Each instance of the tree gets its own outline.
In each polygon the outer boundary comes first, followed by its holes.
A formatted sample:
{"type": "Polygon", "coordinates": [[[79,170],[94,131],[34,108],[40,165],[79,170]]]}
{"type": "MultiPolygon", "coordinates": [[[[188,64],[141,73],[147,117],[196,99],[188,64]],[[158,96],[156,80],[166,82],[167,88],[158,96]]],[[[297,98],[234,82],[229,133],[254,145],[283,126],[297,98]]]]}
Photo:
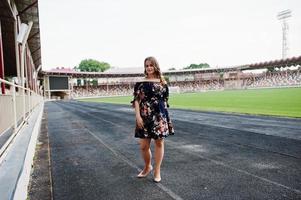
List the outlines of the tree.
{"type": "Polygon", "coordinates": [[[170,80],[168,76],[164,76],[165,81],[168,83],[170,82],[170,80]]]}
{"type": "Polygon", "coordinates": [[[276,71],[275,67],[267,67],[267,72],[275,72],[276,71]]]}
{"type": "Polygon", "coordinates": [[[201,63],[199,64],[190,64],[189,66],[182,68],[185,69],[196,69],[205,68],[209,68],[210,67],[209,64],[205,63],[201,63]]]}
{"type": "Polygon", "coordinates": [[[86,59],[81,61],[78,67],[75,67],[75,69],[79,69],[80,71],[91,72],[102,72],[110,68],[111,67],[110,64],[109,64],[105,62],[101,62],[96,60],[90,59],[86,59]]]}
{"type": "Polygon", "coordinates": [[[169,68],[168,71],[173,71],[177,69],[173,67],[171,68],[169,68]]]}

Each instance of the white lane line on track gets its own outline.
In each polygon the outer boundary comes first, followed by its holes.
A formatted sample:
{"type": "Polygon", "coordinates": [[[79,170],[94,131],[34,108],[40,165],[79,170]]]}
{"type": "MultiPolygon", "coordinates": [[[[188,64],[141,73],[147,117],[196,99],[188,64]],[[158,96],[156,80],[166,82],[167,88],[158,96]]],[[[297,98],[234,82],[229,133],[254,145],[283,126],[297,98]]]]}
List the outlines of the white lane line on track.
{"type": "MultiPolygon", "coordinates": [[[[297,124],[299,124],[300,119],[294,119],[287,117],[283,117],[271,116],[271,119],[268,119],[266,115],[266,117],[258,115],[252,115],[240,113],[224,113],[222,112],[210,113],[199,111],[192,111],[188,109],[187,110],[179,109],[171,109],[169,113],[175,116],[172,118],[176,118],[176,116],[183,116],[182,114],[187,114],[188,112],[189,116],[188,118],[191,122],[196,120],[200,122],[203,120],[207,119],[216,119],[216,116],[222,116],[225,118],[221,121],[225,122],[225,120],[236,121],[240,121],[242,117],[246,119],[248,123],[250,122],[254,122],[257,124],[264,125],[268,124],[273,127],[278,127],[281,123],[281,127],[290,128],[292,127],[290,126],[295,126],[297,125],[301,130],[301,127],[297,124]],[[193,118],[193,120],[190,119],[193,118]],[[260,118],[255,118],[258,117],[260,118]],[[284,120],[286,121],[281,121],[284,120]]],[[[122,107],[114,110],[116,111],[126,113],[133,113],[135,109],[126,107],[122,107]]],[[[86,105],[90,107],[92,107],[90,103],[84,102],[72,102],[73,105],[80,105],[78,106],[86,105]]],[[[226,128],[230,128],[232,127],[222,126],[220,127],[226,128]]],[[[97,109],[102,109],[102,107],[94,107],[97,109]]],[[[214,120],[210,120],[214,123],[211,124],[213,124],[217,122],[214,120]]],[[[178,120],[183,120],[183,118],[182,117],[177,119],[178,120]]]]}
{"type": "MultiPolygon", "coordinates": [[[[96,139],[108,149],[117,157],[122,160],[130,166],[136,169],[139,173],[142,169],[141,169],[135,164],[129,160],[124,156],[120,154],[107,144],[101,139],[87,128],[85,127],[83,128],[86,130],[96,139]]],[[[160,183],[155,183],[158,187],[164,191],[170,196],[174,199],[177,200],[181,200],[183,199],[168,188],[163,185],[160,183]]]]}
{"type": "MultiPolygon", "coordinates": [[[[139,172],[142,170],[137,165],[121,154],[116,151],[110,146],[107,144],[100,138],[91,131],[85,126],[82,126],[84,125],[78,123],[80,127],[81,127],[85,130],[97,140],[102,144],[109,150],[117,157],[126,163],[130,166],[134,168],[139,172]]],[[[173,191],[166,187],[161,183],[153,183],[165,192],[172,198],[175,200],[183,200],[182,198],[173,192],[173,191]]],[[[117,126],[124,128],[124,127],[104,119],[96,117],[99,119],[114,125],[117,126]]],[[[80,111],[78,111],[86,114],[88,114],[87,113],[80,111]]],[[[72,117],[71,115],[70,118],[72,117]]]]}
{"type": "MultiPolygon", "coordinates": [[[[240,129],[244,131],[251,132],[258,134],[269,136],[275,136],[280,137],[297,140],[301,140],[301,136],[299,136],[295,134],[291,135],[286,135],[289,133],[285,132],[281,134],[272,132],[267,133],[267,131],[266,130],[258,129],[253,129],[255,130],[248,128],[227,125],[224,125],[226,120],[230,119],[230,121],[240,121],[240,117],[245,117],[248,122],[249,123],[245,125],[254,125],[252,126],[269,124],[270,127],[275,128],[279,127],[280,123],[280,122],[276,120],[279,118],[273,119],[258,119],[250,117],[246,118],[247,116],[244,115],[240,116],[236,116],[230,115],[226,116],[226,114],[221,115],[217,114],[214,114],[216,116],[225,116],[225,117],[222,121],[224,122],[222,123],[216,123],[216,121],[212,119],[212,114],[209,115],[201,112],[199,113],[187,111],[190,115],[187,117],[183,117],[183,113],[182,115],[181,112],[185,112],[181,110],[179,114],[173,114],[172,116],[173,120],[177,120],[192,123],[205,125],[209,125],[214,127],[223,128],[234,130],[236,130],[240,129]],[[250,120],[256,122],[256,124],[249,124],[250,120]],[[210,119],[212,120],[209,121],[213,123],[207,123],[209,122],[203,123],[207,120],[210,119]],[[177,116],[181,116],[182,117],[177,117],[177,116]]],[[[281,127],[294,129],[292,130],[296,131],[297,129],[301,129],[297,122],[281,122],[281,127]],[[294,128],[291,127],[294,126],[294,128]]],[[[127,111],[124,111],[120,109],[117,109],[113,111],[115,111],[125,113],[133,113],[133,110],[132,112],[127,111]]],[[[88,105],[87,106],[96,111],[99,111],[99,109],[103,109],[102,107],[98,107],[92,108],[92,106],[88,105]]],[[[86,105],[87,104],[82,104],[77,102],[73,102],[70,104],[80,106],[86,105]]],[[[171,113],[176,113],[173,109],[171,113]]],[[[179,110],[176,110],[178,112],[179,110]]]]}
{"type": "MultiPolygon", "coordinates": [[[[288,154],[280,152],[274,151],[267,149],[251,145],[242,144],[238,143],[232,143],[226,142],[222,140],[214,140],[220,143],[230,144],[236,146],[238,146],[244,148],[253,148],[269,152],[280,155],[285,156],[291,157],[296,159],[300,159],[300,158],[293,155],[288,154]]],[[[113,123],[110,121],[98,117],[94,115],[89,114],[89,112],[81,111],[81,112],[106,122],[118,127],[124,128],[124,126],[114,123],[113,123]]],[[[216,127],[220,127],[233,130],[239,130],[236,128],[232,128],[227,126],[217,125],[212,125],[212,124],[209,126],[216,127]]],[[[207,124],[199,122],[182,120],[180,121],[192,123],[200,125],[209,125],[207,124]]],[[[91,110],[95,111],[95,112],[99,111],[100,108],[88,108],[91,110]]],[[[207,137],[204,135],[202,135],[203,138],[211,140],[211,138],[207,137]]],[[[72,105],[75,105],[81,107],[81,105],[72,103],[72,105]]],[[[256,131],[252,131],[252,133],[260,134],[262,133],[257,133],[256,131]]],[[[105,110],[104,112],[107,113],[110,111],[105,110]]],[[[101,112],[103,112],[104,111],[102,109],[101,112]]],[[[246,131],[248,130],[243,130],[246,131]]],[[[266,135],[265,133],[264,135],[266,135]]]]}
{"type": "MultiPolygon", "coordinates": [[[[258,179],[271,184],[287,189],[294,192],[298,194],[301,194],[301,191],[282,184],[274,181],[272,181],[263,177],[261,177],[246,171],[238,168],[233,167],[229,165],[219,161],[205,157],[199,155],[194,152],[189,152],[191,151],[183,150],[192,154],[209,161],[217,165],[223,166],[225,167],[233,170],[258,179]]],[[[92,115],[87,113],[88,112],[78,111],[91,116],[98,119],[109,123],[116,126],[124,128],[124,127],[117,124],[113,122],[103,119],[99,117],[96,117],[92,115]]],[[[178,144],[169,140],[166,144],[173,143],[172,147],[177,147],[178,144]]],[[[160,185],[158,184],[157,184],[158,186],[160,185]]]]}
{"type": "MultiPolygon", "coordinates": [[[[191,153],[201,158],[209,161],[214,163],[214,164],[223,166],[224,167],[229,168],[235,171],[251,176],[254,178],[256,178],[268,183],[276,185],[295,192],[299,194],[301,194],[301,191],[284,185],[270,180],[263,177],[258,176],[254,174],[248,172],[244,170],[239,169],[226,164],[222,162],[218,161],[205,157],[201,156],[198,154],[194,152],[190,152],[189,150],[189,153],[191,153]]],[[[169,141],[165,144],[174,143],[172,146],[174,147],[178,145],[175,142],[169,141]]],[[[113,124],[116,126],[118,125],[112,122],[108,122],[111,124],[113,124]]],[[[188,151],[186,148],[184,151],[188,151]]],[[[97,118],[101,120],[103,119],[97,118]]],[[[102,121],[106,121],[108,120],[104,120],[102,121]]]]}
{"type": "MultiPolygon", "coordinates": [[[[263,177],[261,177],[246,171],[235,167],[233,167],[220,161],[219,161],[205,157],[200,155],[199,152],[192,151],[187,148],[188,149],[184,149],[185,152],[192,154],[198,157],[211,162],[217,165],[224,166],[222,167],[228,168],[233,170],[258,179],[268,183],[273,184],[277,186],[282,187],[289,190],[299,194],[301,194],[301,191],[297,189],[292,188],[288,186],[270,180],[263,177]]],[[[165,143],[166,144],[178,149],[183,150],[177,142],[169,141],[165,143]]]]}
{"type": "MultiPolygon", "coordinates": [[[[283,133],[279,133],[267,132],[266,130],[262,129],[253,129],[242,127],[228,125],[224,125],[222,124],[227,124],[227,122],[219,123],[221,122],[213,122],[209,124],[210,123],[206,122],[204,124],[203,120],[199,119],[192,118],[174,117],[173,120],[177,120],[179,121],[186,122],[194,124],[203,125],[220,128],[223,128],[233,130],[241,130],[246,132],[250,132],[262,135],[269,136],[273,136],[280,137],[288,139],[301,140],[301,136],[291,135],[283,135],[283,133]]],[[[296,128],[294,128],[282,126],[282,127],[286,128],[290,128],[294,130],[296,130],[296,128]]],[[[279,127],[275,126],[271,128],[273,128],[277,129],[279,127]]],[[[253,126],[257,126],[255,123],[253,126]]],[[[270,127],[272,126],[270,125],[269,125],[270,127]]]]}
{"type": "MultiPolygon", "coordinates": [[[[216,142],[230,145],[237,146],[241,148],[251,148],[256,149],[267,152],[283,156],[295,158],[293,159],[299,159],[301,158],[293,155],[280,152],[267,149],[259,147],[259,146],[250,145],[241,143],[237,143],[233,142],[233,143],[225,141],[225,140],[211,138],[203,134],[199,134],[200,137],[205,140],[212,140],[216,142]]],[[[180,129],[178,129],[177,133],[181,133],[180,129]]]]}

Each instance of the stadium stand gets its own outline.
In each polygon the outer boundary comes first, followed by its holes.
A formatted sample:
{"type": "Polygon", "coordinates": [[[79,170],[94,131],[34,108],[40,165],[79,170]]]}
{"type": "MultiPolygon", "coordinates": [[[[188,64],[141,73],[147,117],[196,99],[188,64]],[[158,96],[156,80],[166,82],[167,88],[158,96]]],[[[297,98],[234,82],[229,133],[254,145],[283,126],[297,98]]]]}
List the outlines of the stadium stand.
{"type": "MultiPolygon", "coordinates": [[[[219,68],[213,68],[186,70],[176,70],[163,72],[163,74],[167,79],[172,92],[195,92],[216,91],[234,89],[249,89],[271,87],[301,87],[300,74],[301,56],[286,59],[245,65],[233,67],[219,68]],[[260,69],[260,73],[256,72],[260,69]]],[[[72,81],[72,83],[69,89],[70,94],[69,98],[77,98],[107,96],[118,96],[131,95],[133,90],[134,85],[138,80],[144,76],[143,73],[142,67],[138,68],[114,68],[102,73],[90,72],[77,72],[70,70],[61,70],[57,69],[53,71],[43,72],[45,76],[68,76],[72,81]]]]}
{"type": "Polygon", "coordinates": [[[247,88],[253,88],[274,87],[289,87],[293,86],[300,87],[301,85],[301,74],[300,69],[296,70],[290,70],[275,72],[266,72],[261,74],[255,75],[253,75],[248,78],[244,80],[244,87],[247,88]]]}
{"type": "MultiPolygon", "coordinates": [[[[234,89],[249,89],[273,87],[301,87],[301,80],[300,65],[295,65],[295,61],[291,66],[287,61],[283,68],[273,68],[272,72],[268,71],[267,67],[263,66],[259,67],[256,64],[256,70],[249,67],[242,67],[219,69],[183,70],[169,72],[165,72],[164,75],[168,79],[171,90],[170,91],[175,93],[196,92],[216,91],[234,89]],[[258,68],[261,72],[258,73],[258,68]]],[[[127,70],[117,71],[119,70],[114,69],[114,73],[107,72],[105,73],[96,73],[82,72],[82,77],[76,72],[76,77],[65,72],[60,73],[61,76],[69,76],[73,80],[70,89],[70,98],[98,97],[105,96],[125,96],[132,95],[134,85],[139,79],[143,77],[143,73],[135,71],[133,74],[127,70]]]]}
{"type": "Polygon", "coordinates": [[[110,85],[90,86],[74,86],[73,88],[72,97],[75,98],[82,97],[101,96],[124,96],[131,95],[133,91],[132,90],[132,86],[119,84],[117,85],[110,85]]]}
{"type": "MultiPolygon", "coordinates": [[[[175,70],[162,72],[168,81],[171,88],[171,92],[196,92],[215,91],[233,89],[250,89],[268,87],[301,87],[300,74],[301,56],[280,60],[231,67],[219,68],[212,68],[185,70],[175,70]],[[259,69],[263,72],[256,73],[259,69]]],[[[53,70],[43,72],[44,95],[49,98],[59,99],[54,95],[60,95],[60,99],[81,98],[87,97],[110,96],[131,95],[135,82],[144,77],[142,67],[137,68],[113,68],[105,72],[81,72],[68,69],[57,68],[53,70]],[[49,87],[47,79],[52,76],[68,78],[70,83],[67,89],[58,89],[54,90],[49,87]]]]}

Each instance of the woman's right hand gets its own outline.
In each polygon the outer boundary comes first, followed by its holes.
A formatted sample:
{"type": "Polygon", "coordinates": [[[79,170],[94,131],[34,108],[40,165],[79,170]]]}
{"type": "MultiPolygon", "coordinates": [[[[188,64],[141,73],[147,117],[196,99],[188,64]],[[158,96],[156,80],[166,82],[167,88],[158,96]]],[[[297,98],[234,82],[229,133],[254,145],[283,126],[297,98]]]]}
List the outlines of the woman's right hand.
{"type": "Polygon", "coordinates": [[[136,121],[138,128],[142,129],[144,127],[142,118],[140,117],[142,116],[136,116],[136,121]]]}

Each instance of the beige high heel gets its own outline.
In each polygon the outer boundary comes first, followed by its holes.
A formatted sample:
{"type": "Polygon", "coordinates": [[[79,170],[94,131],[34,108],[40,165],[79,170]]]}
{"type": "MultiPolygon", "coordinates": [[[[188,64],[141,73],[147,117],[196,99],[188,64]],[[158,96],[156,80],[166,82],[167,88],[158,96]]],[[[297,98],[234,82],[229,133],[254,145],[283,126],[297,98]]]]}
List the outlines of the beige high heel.
{"type": "Polygon", "coordinates": [[[156,183],[157,183],[161,182],[161,178],[156,178],[156,177],[152,180],[156,183]]]}
{"type": "Polygon", "coordinates": [[[162,182],[161,181],[161,175],[157,177],[155,176],[156,174],[155,172],[154,175],[153,181],[156,183],[162,182]]]}
{"type": "Polygon", "coordinates": [[[144,171],[143,169],[137,176],[137,178],[144,178],[148,176],[153,169],[152,165],[149,170],[145,173],[143,175],[143,171],[144,171]]]}

